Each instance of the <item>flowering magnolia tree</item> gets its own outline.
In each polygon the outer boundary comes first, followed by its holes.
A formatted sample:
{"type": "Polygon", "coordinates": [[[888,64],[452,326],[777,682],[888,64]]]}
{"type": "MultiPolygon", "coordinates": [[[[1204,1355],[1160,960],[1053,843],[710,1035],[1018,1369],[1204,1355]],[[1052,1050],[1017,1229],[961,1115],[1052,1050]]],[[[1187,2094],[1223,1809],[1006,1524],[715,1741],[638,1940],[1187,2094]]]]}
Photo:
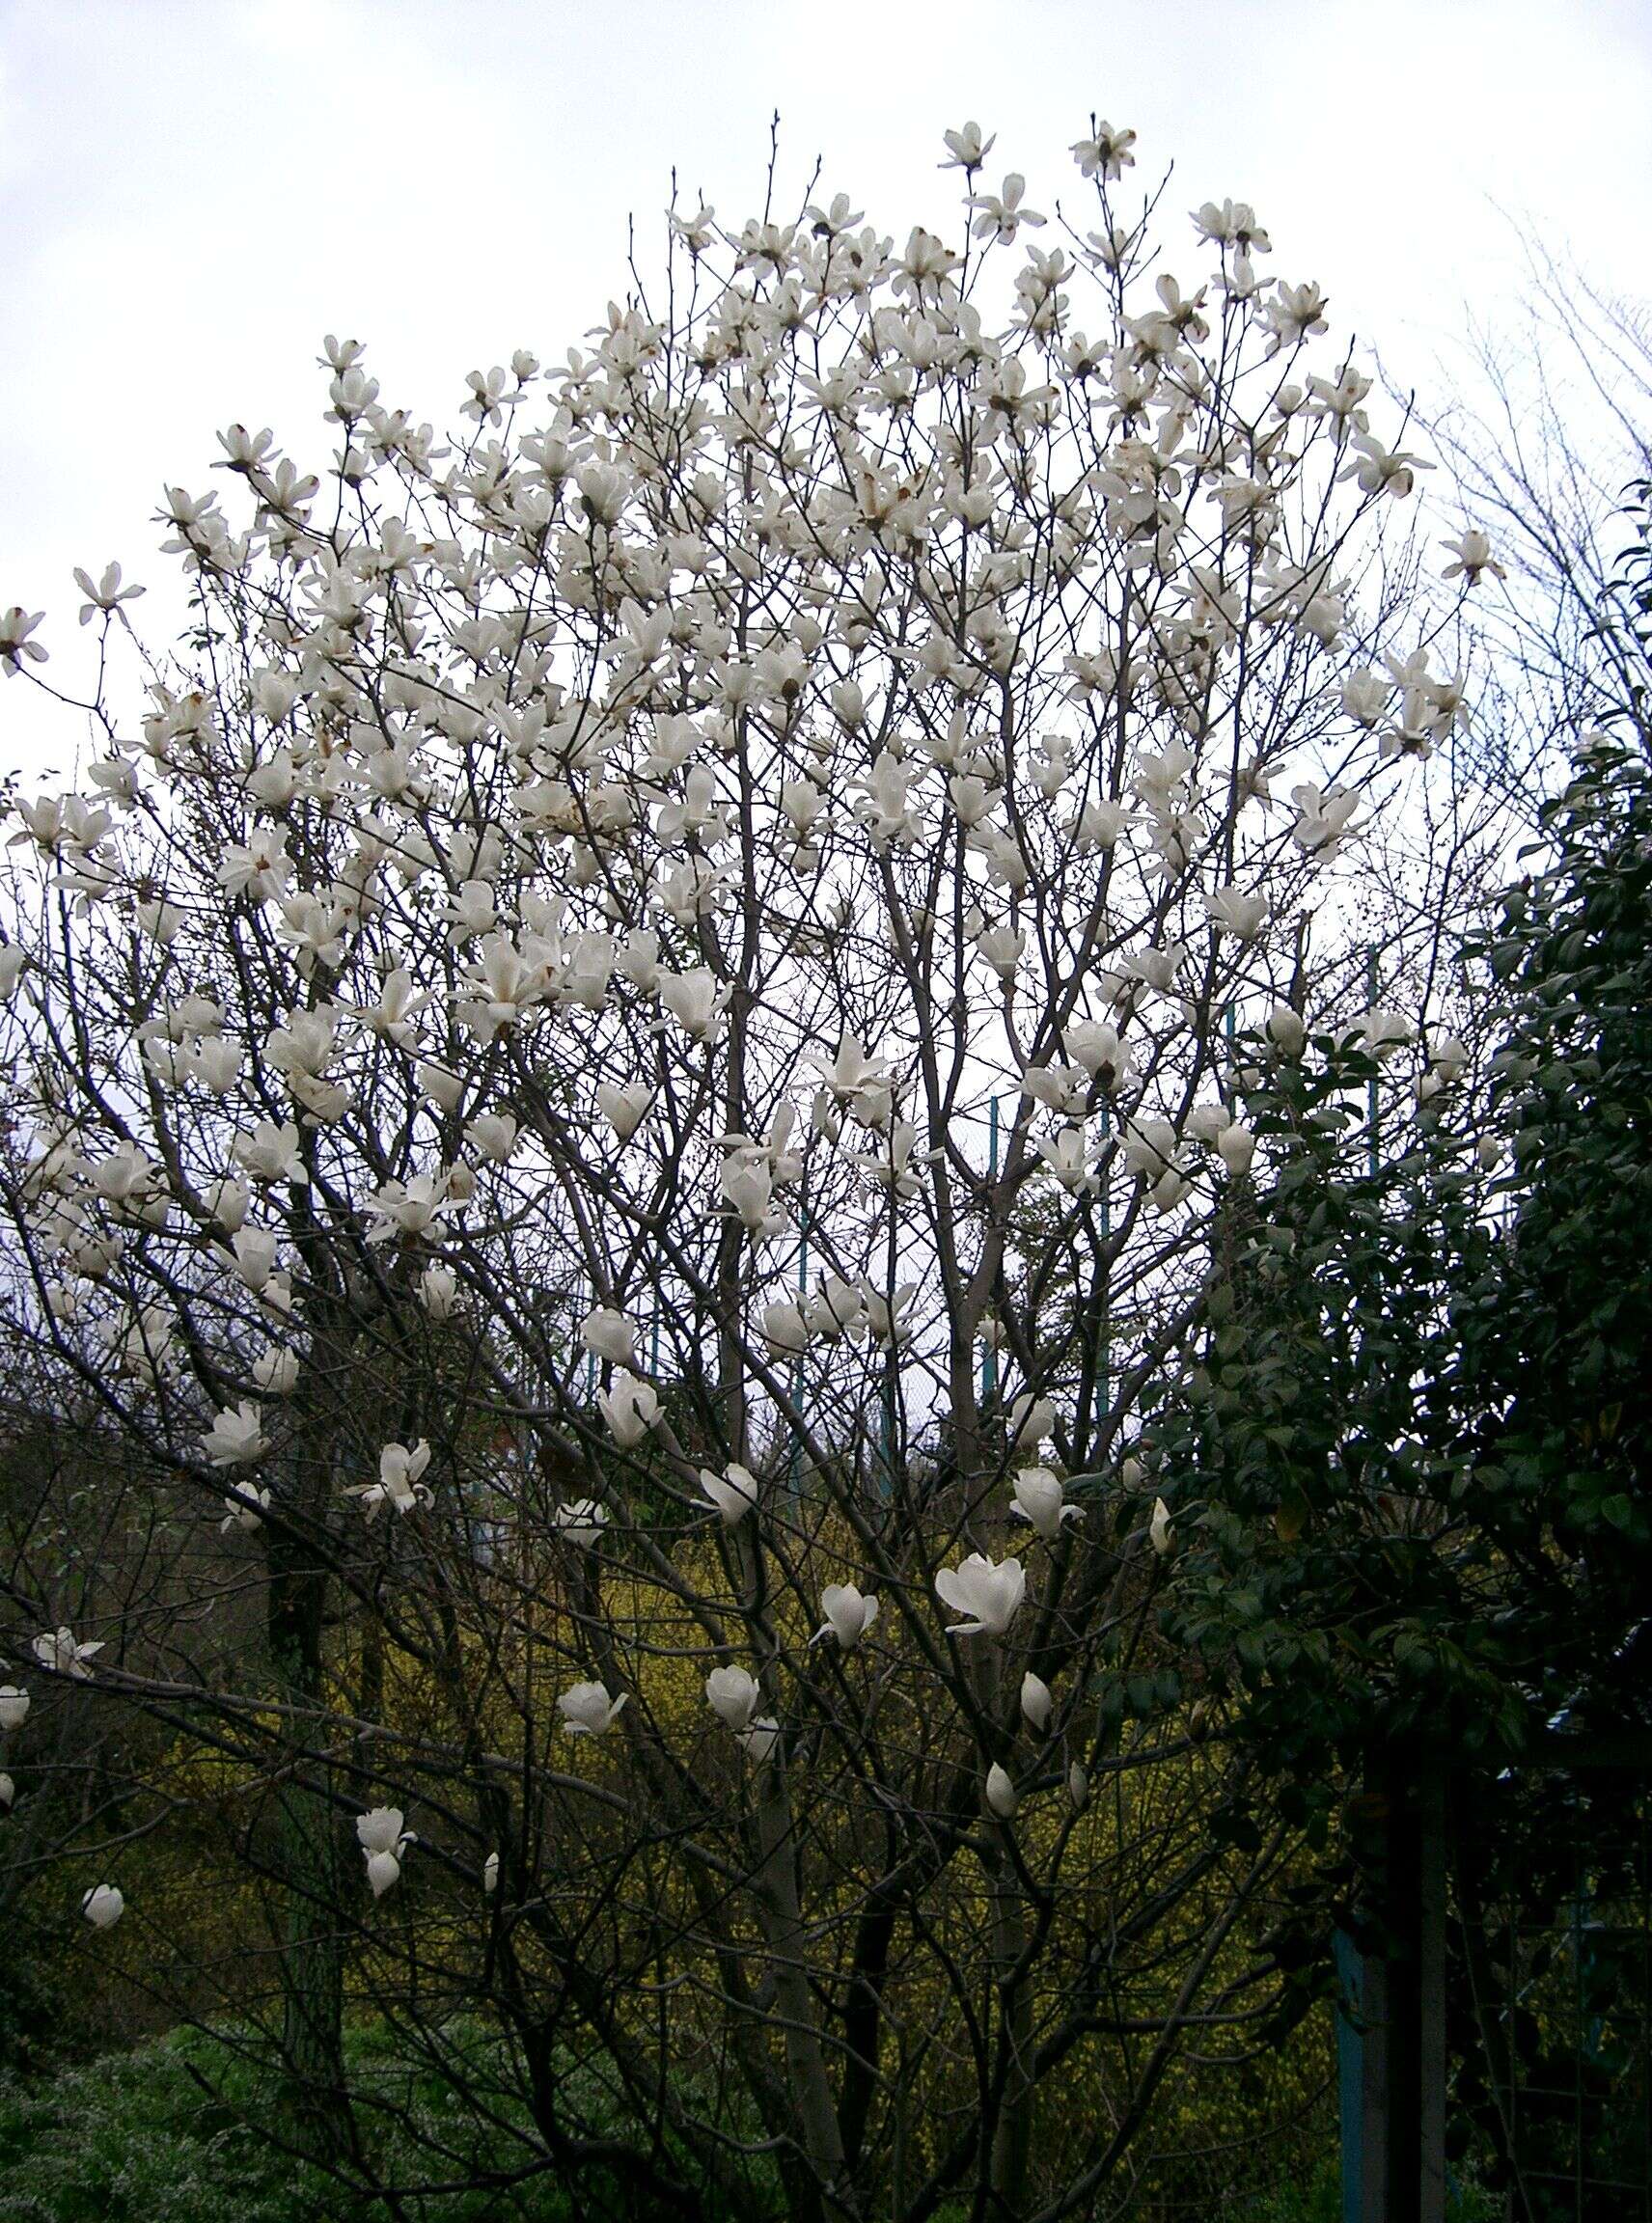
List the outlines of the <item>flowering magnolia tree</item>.
{"type": "MultiPolygon", "coordinates": [[[[968,196],[953,236],[882,237],[845,199],[739,230],[674,210],[661,293],[611,308],[588,353],[476,372],[454,443],[384,403],[355,342],[328,340],[323,367],[338,450],[324,478],[238,425],[220,435],[223,494],[168,491],[166,548],[189,573],[193,628],[136,716],[100,681],[83,775],[16,804],[4,932],[6,1332],[18,1382],[115,1460],[98,1550],[65,1552],[46,1480],[14,1523],[7,1570],[16,1782],[27,1791],[25,1700],[146,1709],[199,1770],[125,1796],[128,1833],[209,1805],[282,1944],[280,2045],[317,2152],[346,2172],[369,2167],[338,2045],[346,1996],[393,2014],[488,2127],[493,2182],[601,2164],[658,2199],[812,2216],[1076,2213],[1130,2182],[1191,2031],[1208,2062],[1248,2058],[1277,2000],[1264,1933],[1299,1845],[1285,1825],[1236,1831],[1251,1766],[1163,1635],[1189,1478],[1157,1465],[1142,1418],[1198,1338],[1224,1210],[1265,1167],[1237,1091],[1324,1029],[1409,1057],[1417,1017],[1366,1006],[1364,941],[1376,902],[1397,979],[1461,848],[1420,765],[1462,711],[1373,522],[1414,480],[1311,286],[1273,277],[1269,235],[1243,204],[1205,205],[1162,261],[1154,207],[1128,194],[1133,134],[1100,124],[1075,149],[1088,212],[1047,220],[972,124],[946,141],[968,196]],[[1401,906],[1380,814],[1409,793],[1427,852],[1401,906]]],[[[105,1834],[71,1892],[117,1952],[146,1919],[105,1834]]],[[[117,674],[134,591],[113,566],[81,591],[117,674]]],[[[7,671],[46,687],[40,619],[14,610],[0,631],[7,671]]],[[[1490,557],[1473,534],[1453,552],[1466,585],[1490,557]]],[[[85,1809],[62,1849],[100,1842],[85,1809]]]]}

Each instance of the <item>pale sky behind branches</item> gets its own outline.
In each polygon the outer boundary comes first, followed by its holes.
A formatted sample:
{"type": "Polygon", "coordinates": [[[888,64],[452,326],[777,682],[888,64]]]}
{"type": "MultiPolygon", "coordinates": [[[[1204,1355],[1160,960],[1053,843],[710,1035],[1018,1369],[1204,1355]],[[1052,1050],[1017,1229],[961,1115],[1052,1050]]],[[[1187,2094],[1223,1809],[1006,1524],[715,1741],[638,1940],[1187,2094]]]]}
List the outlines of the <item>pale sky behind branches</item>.
{"type": "MultiPolygon", "coordinates": [[[[147,635],[165,640],[180,603],[153,515],[167,481],[206,491],[220,425],[269,424],[297,463],[323,471],[336,444],[315,361],[324,331],[363,338],[386,405],[456,426],[464,373],[527,346],[553,365],[625,290],[628,215],[645,281],[660,273],[673,164],[687,208],[701,191],[733,228],[762,206],[772,112],[781,111],[777,212],[793,215],[819,155],[819,197],[840,190],[899,246],[914,221],[960,242],[959,173],[938,171],[943,130],[974,118],[999,135],[981,182],[1023,170],[1032,205],[1092,226],[1095,200],[1066,153],[1093,112],[1140,133],[1128,187],[1148,188],[1174,163],[1158,228],[1185,287],[1214,265],[1184,215],[1205,199],[1249,199],[1274,240],[1265,273],[1327,288],[1333,331],[1440,405],[1472,312],[1494,322],[1519,299],[1521,223],[1612,291],[1652,293],[1652,0],[847,0],[836,7],[773,0],[615,0],[598,7],[518,0],[0,0],[0,603],[45,610],[46,676],[65,683],[86,669],[70,569],[119,559],[151,592],[133,612],[147,635]]],[[[67,763],[76,729],[43,720],[14,682],[0,693],[0,767],[67,763]]]]}

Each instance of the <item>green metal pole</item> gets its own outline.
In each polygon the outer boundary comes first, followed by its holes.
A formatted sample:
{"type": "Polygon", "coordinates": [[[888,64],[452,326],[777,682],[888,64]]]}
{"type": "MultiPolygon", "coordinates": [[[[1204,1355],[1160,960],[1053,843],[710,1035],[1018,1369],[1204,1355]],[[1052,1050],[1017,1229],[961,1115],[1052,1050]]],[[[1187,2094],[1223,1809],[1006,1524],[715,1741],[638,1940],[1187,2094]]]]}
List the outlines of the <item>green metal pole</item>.
{"type": "MultiPolygon", "coordinates": [[[[809,1265],[808,1214],[806,1206],[800,1214],[800,1241],[796,1285],[800,1311],[807,1297],[809,1265]]],[[[792,1435],[787,1484],[794,1496],[797,1492],[800,1472],[801,1455],[801,1441],[794,1428],[792,1435]]],[[[794,1363],[791,1376],[790,1392],[794,1409],[800,1405],[804,1375],[804,1364],[801,1353],[794,1363]]]]}
{"type": "MultiPolygon", "coordinates": [[[[1380,1155],[1378,1080],[1374,1069],[1367,1085],[1367,1102],[1370,1179],[1375,1183],[1380,1170],[1380,1155]]],[[[1367,953],[1366,982],[1368,1005],[1374,1009],[1378,989],[1378,960],[1376,948],[1372,947],[1367,953]]]]}
{"type": "Polygon", "coordinates": [[[1222,1092],[1230,1114],[1237,1110],[1237,1091],[1234,1054],[1236,1038],[1236,1016],[1234,1002],[1230,999],[1225,1007],[1224,1031],[1228,1053],[1222,1092]]]}

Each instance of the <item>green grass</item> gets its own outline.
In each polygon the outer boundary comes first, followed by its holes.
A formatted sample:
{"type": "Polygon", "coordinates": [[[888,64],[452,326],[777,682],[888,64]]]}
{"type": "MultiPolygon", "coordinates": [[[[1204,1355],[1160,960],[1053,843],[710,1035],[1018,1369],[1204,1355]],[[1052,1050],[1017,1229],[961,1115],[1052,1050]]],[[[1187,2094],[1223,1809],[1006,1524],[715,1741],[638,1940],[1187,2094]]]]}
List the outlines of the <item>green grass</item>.
{"type": "MultiPolygon", "coordinates": [[[[548,2173],[515,2188],[456,2189],[423,2195],[393,2208],[274,2148],[256,2127],[281,2124],[280,2085],[272,2070],[209,2033],[179,2031],[163,2040],[42,2077],[0,2076],[0,2223],[390,2223],[398,2212],[416,2223],[644,2223],[651,2211],[634,2185],[590,2174],[569,2185],[548,2173]]],[[[390,2183],[429,2182],[436,2174],[456,2184],[507,2156],[510,2123],[528,2127],[525,2108],[509,2095],[498,2040],[456,2026],[448,2039],[468,2052],[476,2080],[497,2079],[496,2112],[508,2127],[479,2124],[454,2093],[399,2046],[383,2023],[366,2023],[347,2033],[346,2070],[374,2164],[390,2183]]],[[[1310,2182],[1225,2206],[1230,2223],[1341,2223],[1337,2163],[1331,2156],[1310,2182]]],[[[587,2073],[570,2066],[564,2071],[564,2095],[592,2130],[622,2129],[618,2112],[587,2073]]],[[[1449,2223],[1488,2223],[1494,2208],[1466,2188],[1449,2203],[1449,2223]]],[[[777,2180],[769,2170],[752,2183],[769,2212],[783,2213],[777,2180]]],[[[702,2223],[718,2223],[717,2203],[702,2202],[702,2223]]]]}
{"type": "MultiPolygon", "coordinates": [[[[41,2078],[0,2077],[0,2223],[387,2223],[397,2209],[272,2146],[255,2126],[280,2126],[280,2089],[273,2072],[207,2034],[182,2030],[159,2042],[41,2078]]],[[[352,2029],[346,2040],[346,2072],[373,2162],[388,2183],[457,2182],[509,2157],[509,2129],[474,2121],[453,2091],[399,2050],[382,2024],[352,2029]]],[[[648,2216],[649,2207],[633,2185],[587,2172],[573,2186],[547,2172],[517,2187],[447,2190],[405,2201],[399,2211],[424,2223],[569,2223],[648,2216]]],[[[594,2128],[619,2129],[614,2110],[572,2071],[568,2089],[594,2128]]],[[[502,2066],[497,2047],[478,2037],[473,2063],[479,2080],[502,2066]]],[[[504,2096],[495,2110],[506,2123],[527,2123],[521,2102],[504,2096]]]]}

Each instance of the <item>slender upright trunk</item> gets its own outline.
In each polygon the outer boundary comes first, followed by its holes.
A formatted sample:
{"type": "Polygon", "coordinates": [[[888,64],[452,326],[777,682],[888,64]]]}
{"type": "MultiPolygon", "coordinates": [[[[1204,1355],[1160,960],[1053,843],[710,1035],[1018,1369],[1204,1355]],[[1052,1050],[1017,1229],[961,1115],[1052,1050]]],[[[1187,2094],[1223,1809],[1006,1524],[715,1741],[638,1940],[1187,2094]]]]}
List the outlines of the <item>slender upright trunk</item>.
{"type": "Polygon", "coordinates": [[[778,1755],[760,1770],[756,1804],[762,1866],[756,1884],[771,1963],[777,2011],[784,2019],[788,2090],[797,2114],[799,2139],[819,2196],[809,2196],[801,2223],[821,2215],[838,2223],[855,2213],[839,2118],[818,2027],[818,2010],[809,1985],[804,1929],[797,1884],[794,1830],[783,1759],[778,1755]]]}
{"type": "MultiPolygon", "coordinates": [[[[320,1781],[286,1780],[279,1793],[284,1897],[281,1975],[284,1995],[282,2047],[289,2107],[300,2146],[320,2159],[334,2159],[350,2143],[350,2120],[343,2059],[344,1851],[341,1821],[324,1773],[320,1781]]],[[[289,1539],[271,1537],[268,1636],[279,1697],[292,1712],[292,1740],[321,1748],[325,1743],[321,1644],[326,1577],[311,1552],[289,1539]]]]}
{"type": "MultiPolygon", "coordinates": [[[[991,1888],[991,1955],[999,2000],[1000,2052],[997,2116],[982,2133],[991,2137],[989,2179],[995,2217],[1009,2219],[1021,2215],[1031,2152],[1033,2089],[1033,2020],[1032,1989],[1023,1962],[1028,1940],[1027,1907],[1014,1855],[1011,1821],[996,1821],[989,1825],[994,1844],[991,1888]]],[[[988,1713],[997,1707],[1002,1682],[1002,1661],[995,1649],[982,1660],[981,1694],[988,1713]]]]}

